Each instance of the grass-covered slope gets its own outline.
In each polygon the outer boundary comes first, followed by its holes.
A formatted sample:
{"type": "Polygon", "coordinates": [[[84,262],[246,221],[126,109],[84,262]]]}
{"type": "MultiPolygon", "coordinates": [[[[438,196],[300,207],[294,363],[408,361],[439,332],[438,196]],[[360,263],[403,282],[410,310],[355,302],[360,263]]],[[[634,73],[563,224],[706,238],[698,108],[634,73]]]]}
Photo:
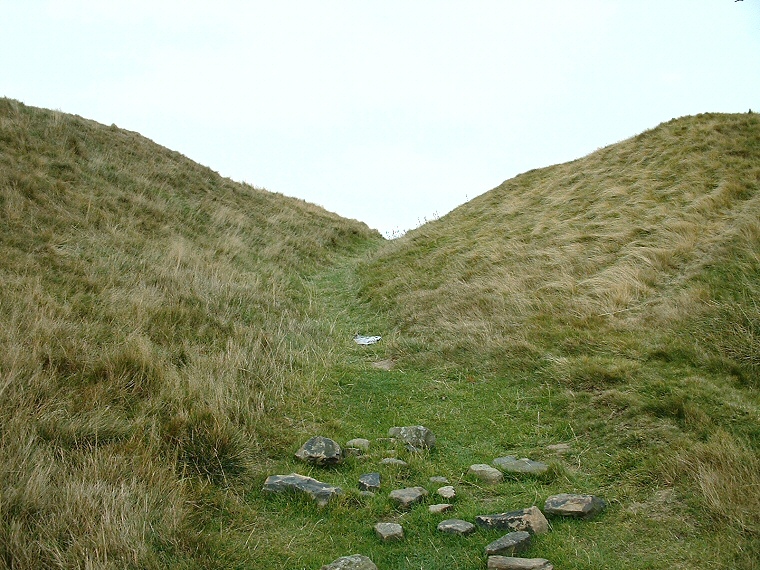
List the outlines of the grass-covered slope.
{"type": "Polygon", "coordinates": [[[363,224],[341,218],[309,204],[231,181],[134,133],[57,112],[37,109],[0,98],[0,534],[0,568],[49,568],[184,566],[190,559],[210,568],[217,554],[202,530],[214,508],[204,509],[205,485],[226,487],[256,474],[268,455],[277,454],[292,437],[282,417],[319,397],[313,363],[326,357],[320,343],[325,332],[310,319],[306,278],[341,256],[382,238],[363,224]]]}
{"type": "Polygon", "coordinates": [[[362,301],[381,314],[395,333],[387,352],[409,369],[425,370],[440,383],[429,386],[439,398],[429,422],[468,433],[462,445],[498,452],[499,446],[543,457],[547,443],[571,441],[579,454],[562,465],[561,477],[536,491],[537,497],[565,490],[602,491],[614,504],[603,525],[562,527],[567,544],[551,538],[533,552],[570,568],[697,567],[756,568],[760,557],[760,182],[760,118],[756,115],[704,115],[674,120],[573,162],[527,172],[380,249],[358,268],[362,301]]]}

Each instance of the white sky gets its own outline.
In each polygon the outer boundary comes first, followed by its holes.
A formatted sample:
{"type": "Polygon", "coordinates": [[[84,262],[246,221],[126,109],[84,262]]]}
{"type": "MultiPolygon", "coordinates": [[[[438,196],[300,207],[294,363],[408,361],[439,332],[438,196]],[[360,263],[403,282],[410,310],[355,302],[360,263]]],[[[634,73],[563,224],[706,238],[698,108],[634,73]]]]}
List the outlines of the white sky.
{"type": "Polygon", "coordinates": [[[527,170],[570,160],[679,116],[699,113],[760,111],[760,0],[686,0],[316,1],[165,1],[159,0],[83,1],[0,0],[0,94],[36,106],[56,109],[132,130],[234,179],[304,199],[388,233],[417,226],[527,170]]]}

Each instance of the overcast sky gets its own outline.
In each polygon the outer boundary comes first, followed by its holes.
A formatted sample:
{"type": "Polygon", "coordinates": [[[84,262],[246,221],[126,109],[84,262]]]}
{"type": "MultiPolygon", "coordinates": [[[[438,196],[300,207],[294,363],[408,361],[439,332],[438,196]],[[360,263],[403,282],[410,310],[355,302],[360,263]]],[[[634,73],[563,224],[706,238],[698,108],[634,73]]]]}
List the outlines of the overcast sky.
{"type": "Polygon", "coordinates": [[[388,233],[408,229],[437,216],[527,170],[575,159],[676,117],[699,113],[760,111],[760,0],[687,0],[315,1],[74,1],[0,0],[0,94],[32,105],[59,110],[132,130],[234,179],[304,199],[388,233]]]}

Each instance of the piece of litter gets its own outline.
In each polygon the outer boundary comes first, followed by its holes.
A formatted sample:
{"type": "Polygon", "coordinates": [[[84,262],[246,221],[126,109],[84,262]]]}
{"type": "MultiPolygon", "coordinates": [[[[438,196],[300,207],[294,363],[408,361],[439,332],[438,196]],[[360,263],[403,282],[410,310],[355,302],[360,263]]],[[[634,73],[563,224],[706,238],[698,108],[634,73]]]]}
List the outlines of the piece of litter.
{"type": "Polygon", "coordinates": [[[360,345],[369,345],[374,344],[381,340],[382,336],[362,336],[357,333],[354,337],[355,342],[360,345]]]}

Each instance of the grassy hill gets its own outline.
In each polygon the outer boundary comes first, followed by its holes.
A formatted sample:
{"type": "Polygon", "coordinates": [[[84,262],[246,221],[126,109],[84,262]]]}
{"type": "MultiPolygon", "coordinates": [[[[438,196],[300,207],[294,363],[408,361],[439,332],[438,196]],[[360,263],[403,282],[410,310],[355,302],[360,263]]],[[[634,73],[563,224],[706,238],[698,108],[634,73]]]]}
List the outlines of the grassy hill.
{"type": "Polygon", "coordinates": [[[553,521],[552,533],[536,537],[527,555],[549,558],[559,568],[757,568],[760,557],[760,308],[760,122],[755,115],[707,115],[678,119],[573,162],[526,173],[391,243],[363,225],[303,202],[230,181],[134,133],[4,99],[0,101],[0,546],[0,568],[316,568],[346,554],[366,553],[382,568],[485,568],[483,546],[501,534],[486,530],[465,538],[442,535],[425,507],[400,513],[388,501],[386,492],[399,486],[426,485],[430,475],[446,475],[458,489],[455,515],[460,518],[539,505],[549,494],[578,491],[600,494],[611,503],[606,513],[592,522],[553,521]],[[293,452],[310,435],[379,438],[392,426],[422,423],[439,436],[436,450],[417,456],[373,442],[368,459],[349,458],[339,469],[311,469],[295,462],[293,452]],[[266,497],[259,491],[266,475],[296,471],[345,488],[345,495],[325,510],[297,497],[266,497]],[[469,465],[509,454],[548,461],[550,473],[485,488],[465,473],[469,465]],[[407,469],[383,471],[383,492],[369,499],[358,494],[355,481],[392,450],[409,462],[407,469]],[[379,520],[402,522],[408,535],[402,543],[382,545],[371,530],[379,520]],[[384,335],[379,345],[358,348],[350,339],[355,331],[384,335]],[[546,447],[567,442],[572,451],[558,456],[546,447]],[[394,361],[390,372],[372,365],[381,359],[394,361]]]}

